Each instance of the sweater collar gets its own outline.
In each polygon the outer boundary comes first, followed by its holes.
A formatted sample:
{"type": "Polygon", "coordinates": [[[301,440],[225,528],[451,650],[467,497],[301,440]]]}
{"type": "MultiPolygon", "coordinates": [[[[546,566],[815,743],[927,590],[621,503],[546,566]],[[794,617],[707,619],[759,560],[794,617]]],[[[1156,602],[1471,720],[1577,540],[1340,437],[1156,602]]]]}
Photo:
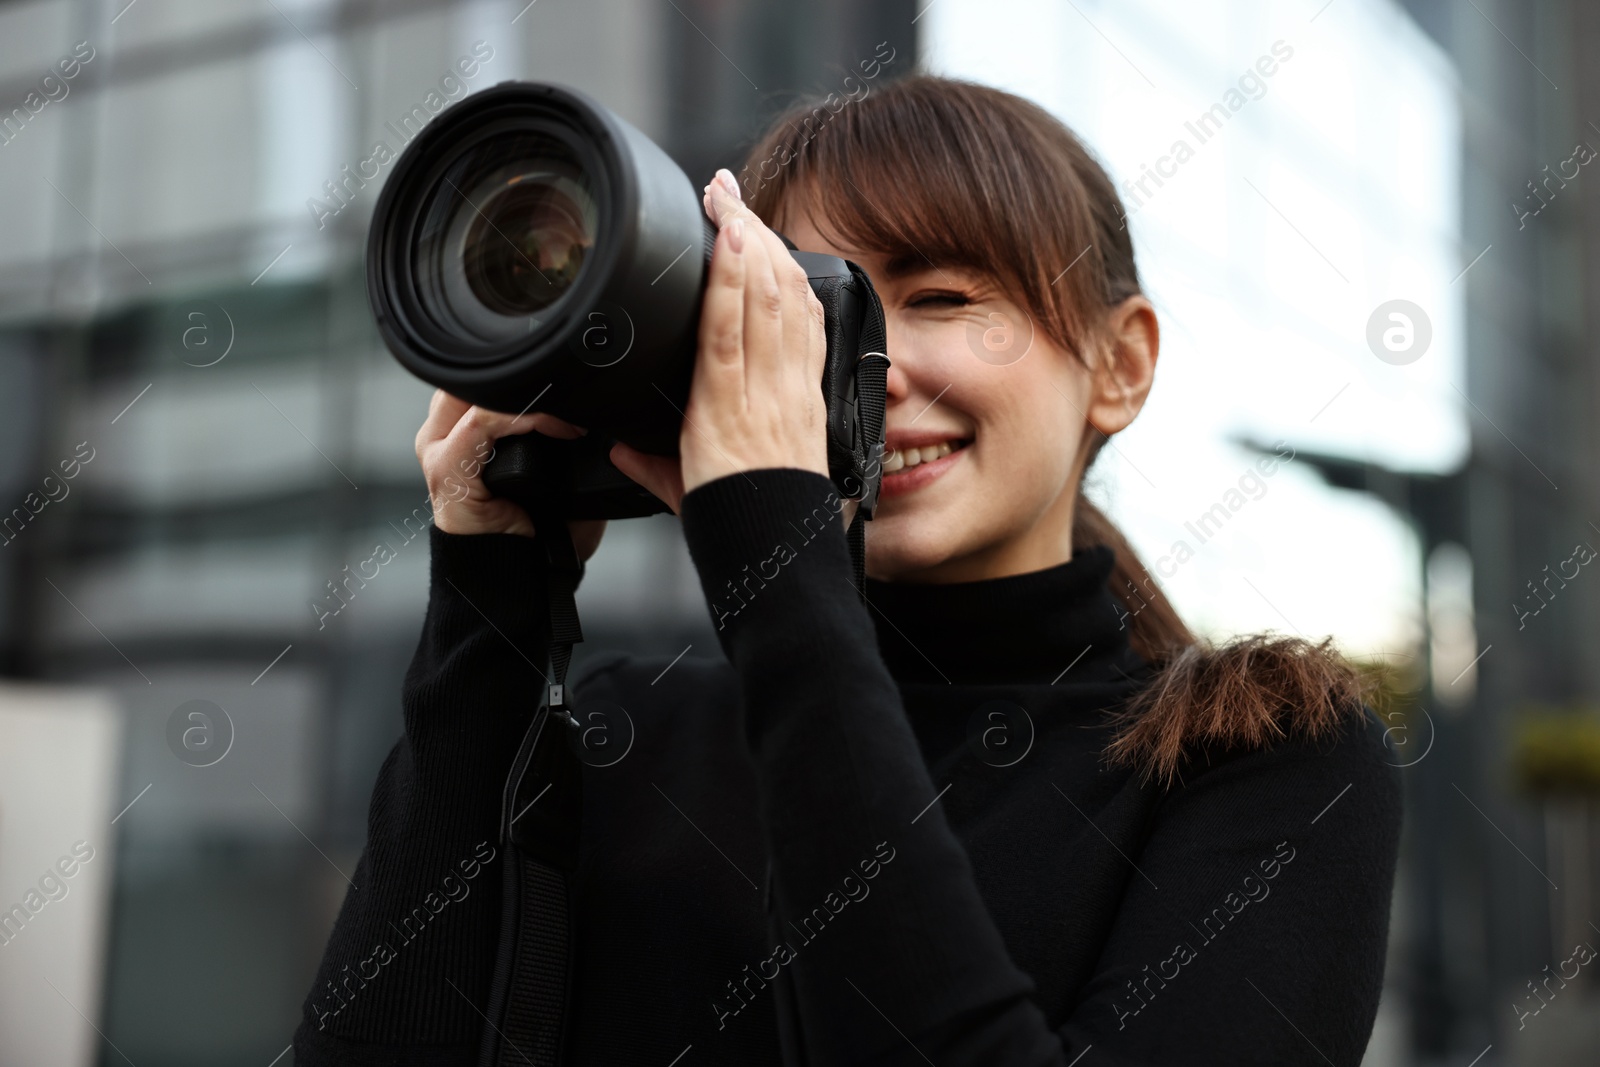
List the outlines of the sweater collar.
{"type": "Polygon", "coordinates": [[[1114,680],[1142,663],[1129,647],[1123,607],[1108,586],[1115,555],[1108,545],[1077,549],[1067,562],[1038,571],[992,579],[942,584],[915,584],[866,579],[865,587],[882,657],[897,682],[1043,684],[1114,680]]]}

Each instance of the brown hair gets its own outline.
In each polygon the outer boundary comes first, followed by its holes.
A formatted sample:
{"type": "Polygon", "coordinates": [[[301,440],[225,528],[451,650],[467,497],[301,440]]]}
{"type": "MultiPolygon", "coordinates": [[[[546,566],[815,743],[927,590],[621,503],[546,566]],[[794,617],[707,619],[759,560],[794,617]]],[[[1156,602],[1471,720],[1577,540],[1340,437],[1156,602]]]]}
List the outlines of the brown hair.
{"type": "MultiPolygon", "coordinates": [[[[769,224],[781,225],[785,208],[806,211],[820,231],[838,243],[898,259],[969,268],[993,278],[1022,304],[1047,336],[1092,370],[1086,354],[1112,343],[1104,332],[1105,310],[1142,292],[1122,204],[1108,175],[1072,132],[1041,108],[1012,94],[978,84],[918,74],[855,97],[802,101],[777,117],[751,151],[739,179],[749,207],[769,224]]],[[[1130,644],[1158,673],[1116,716],[1118,731],[1107,756],[1170,782],[1190,748],[1208,744],[1258,746],[1291,733],[1314,738],[1334,733],[1346,715],[1360,713],[1370,683],[1326,641],[1248,635],[1217,648],[1191,634],[1120,531],[1084,496],[1080,481],[1072,534],[1073,550],[1105,543],[1115,554],[1111,586],[1131,616],[1130,644]]],[[[1086,470],[1108,438],[1085,427],[1086,470]]]]}

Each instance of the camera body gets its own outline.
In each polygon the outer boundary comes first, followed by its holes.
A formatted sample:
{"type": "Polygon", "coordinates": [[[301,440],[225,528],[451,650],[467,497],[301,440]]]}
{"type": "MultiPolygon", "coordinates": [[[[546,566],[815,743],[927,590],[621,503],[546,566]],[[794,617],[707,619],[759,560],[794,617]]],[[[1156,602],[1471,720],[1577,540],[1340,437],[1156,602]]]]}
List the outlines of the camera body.
{"type": "MultiPolygon", "coordinates": [[[[846,261],[829,255],[796,251],[791,253],[804,270],[825,312],[828,354],[822,386],[827,402],[829,474],[845,498],[860,498],[861,512],[869,518],[875,504],[882,463],[882,374],[888,365],[860,359],[874,350],[863,346],[864,337],[882,329],[882,313],[864,275],[846,261]],[[879,415],[874,436],[863,419],[861,399],[865,393],[870,408],[875,376],[879,415]]],[[[608,454],[617,437],[594,432],[570,441],[535,433],[502,438],[482,474],[486,487],[530,509],[538,500],[569,519],[633,518],[668,511],[667,505],[626,477],[609,461],[608,454]]]]}
{"type": "MultiPolygon", "coordinates": [[[[545,411],[590,430],[573,442],[532,434],[502,439],[483,476],[487,487],[529,508],[572,518],[625,518],[665,511],[667,506],[616,470],[606,455],[615,440],[658,455],[676,455],[693,370],[700,312],[715,233],[687,176],[654,142],[607,109],[576,90],[543,83],[505,82],[459,101],[434,119],[402,152],[376,204],[367,246],[367,290],[379,331],[394,356],[418,377],[472,403],[503,412],[545,411]]],[[[826,402],[829,473],[843,497],[861,500],[859,514],[870,519],[881,474],[886,357],[882,308],[865,272],[833,256],[794,251],[826,313],[827,357],[821,388],[826,402]]]]}

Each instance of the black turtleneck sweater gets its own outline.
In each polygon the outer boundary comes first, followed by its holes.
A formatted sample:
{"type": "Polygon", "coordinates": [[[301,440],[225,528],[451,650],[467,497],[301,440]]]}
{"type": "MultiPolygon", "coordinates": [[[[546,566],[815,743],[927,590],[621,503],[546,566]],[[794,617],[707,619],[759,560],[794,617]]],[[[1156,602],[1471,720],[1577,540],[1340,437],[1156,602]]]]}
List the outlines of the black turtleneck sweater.
{"type": "MultiPolygon", "coordinates": [[[[681,520],[727,660],[593,655],[572,682],[578,719],[593,710],[627,752],[595,746],[585,766],[569,1064],[900,1064],[977,1065],[1359,1064],[1378,1004],[1400,819],[1398,782],[1371,716],[1353,713],[1338,737],[1312,744],[1294,733],[1261,750],[1195,749],[1170,789],[1105,760],[1109,718],[1151,674],[1129,646],[1124,614],[1107,585],[1113,553],[1101,545],[1041,572],[945,586],[867,582],[867,604],[856,596],[832,483],[811,471],[770,469],[717,479],[683,498],[681,520]],[[769,930],[763,896],[769,876],[777,933],[769,930]]],[[[547,631],[544,576],[531,540],[508,535],[456,536],[434,531],[430,608],[404,691],[406,729],[374,787],[367,844],[295,1039],[296,1063],[475,1065],[499,931],[498,823],[502,780],[538,697],[547,631]]]]}

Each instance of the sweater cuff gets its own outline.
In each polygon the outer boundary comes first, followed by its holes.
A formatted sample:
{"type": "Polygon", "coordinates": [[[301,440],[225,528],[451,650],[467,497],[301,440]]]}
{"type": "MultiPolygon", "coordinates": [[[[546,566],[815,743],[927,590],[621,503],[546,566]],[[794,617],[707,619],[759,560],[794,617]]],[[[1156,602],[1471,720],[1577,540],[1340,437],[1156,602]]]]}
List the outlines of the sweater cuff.
{"type": "Polygon", "coordinates": [[[420,759],[443,750],[481,751],[484,746],[516,745],[528,711],[536,705],[544,671],[550,631],[547,565],[534,539],[510,534],[456,535],[434,529],[430,533],[431,554],[429,604],[417,652],[408,671],[404,693],[406,731],[420,759]]]}
{"type": "Polygon", "coordinates": [[[828,476],[798,468],[765,468],[724,476],[700,486],[684,496],[679,509],[685,539],[699,575],[713,624],[726,647],[735,637],[757,632],[793,634],[809,621],[807,605],[837,604],[852,575],[842,516],[844,501],[828,476]]]}
{"type": "Polygon", "coordinates": [[[547,568],[534,538],[513,534],[452,534],[430,526],[430,604],[451,617],[464,616],[474,629],[486,621],[519,646],[544,631],[547,620],[547,568]]]}

